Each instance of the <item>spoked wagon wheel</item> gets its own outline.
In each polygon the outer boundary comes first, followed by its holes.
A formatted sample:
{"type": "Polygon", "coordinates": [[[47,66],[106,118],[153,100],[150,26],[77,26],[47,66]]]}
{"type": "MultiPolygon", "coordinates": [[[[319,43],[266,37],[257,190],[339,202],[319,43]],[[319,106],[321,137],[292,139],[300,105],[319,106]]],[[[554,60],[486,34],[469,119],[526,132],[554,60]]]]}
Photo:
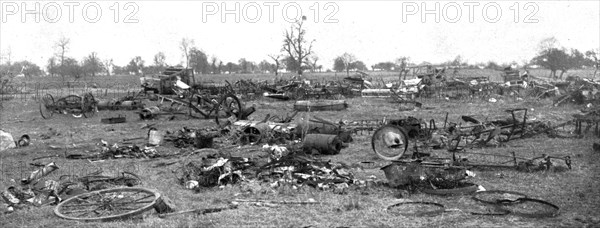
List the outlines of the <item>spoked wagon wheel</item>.
{"type": "Polygon", "coordinates": [[[66,219],[82,221],[106,221],[124,218],[132,216],[138,215],[152,208],[157,204],[162,203],[159,193],[145,188],[117,188],[115,189],[108,189],[91,192],[83,194],[67,199],[56,206],[54,213],[59,217],[66,219]]]}
{"type": "Polygon", "coordinates": [[[385,125],[376,130],[372,137],[372,148],[377,155],[383,159],[388,160],[396,160],[403,156],[408,148],[408,136],[405,131],[400,127],[392,125],[385,125]]]}
{"type": "Polygon", "coordinates": [[[228,94],[222,98],[219,102],[218,106],[215,110],[215,119],[218,126],[221,126],[221,124],[225,124],[229,119],[229,122],[234,122],[241,119],[242,111],[242,106],[240,100],[236,96],[232,94],[228,94]]]}
{"type": "Polygon", "coordinates": [[[94,116],[96,111],[96,102],[92,94],[90,93],[86,93],[82,99],[82,113],[84,117],[89,118],[94,116]]]}
{"type": "Polygon", "coordinates": [[[44,119],[48,119],[52,117],[54,110],[52,110],[52,106],[56,105],[55,104],[53,97],[49,94],[46,94],[42,99],[40,103],[40,113],[44,119]]]}

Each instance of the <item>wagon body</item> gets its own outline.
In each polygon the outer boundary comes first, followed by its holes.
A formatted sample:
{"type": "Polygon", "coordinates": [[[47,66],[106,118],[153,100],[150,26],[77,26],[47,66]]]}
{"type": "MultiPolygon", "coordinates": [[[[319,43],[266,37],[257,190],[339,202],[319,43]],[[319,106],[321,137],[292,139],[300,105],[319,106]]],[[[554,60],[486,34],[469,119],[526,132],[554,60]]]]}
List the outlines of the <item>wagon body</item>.
{"type": "Polygon", "coordinates": [[[180,67],[170,67],[164,70],[161,74],[141,77],[140,81],[145,91],[152,91],[157,94],[170,95],[175,93],[173,88],[178,78],[184,83],[188,85],[195,85],[195,81],[193,69],[180,67]]]}

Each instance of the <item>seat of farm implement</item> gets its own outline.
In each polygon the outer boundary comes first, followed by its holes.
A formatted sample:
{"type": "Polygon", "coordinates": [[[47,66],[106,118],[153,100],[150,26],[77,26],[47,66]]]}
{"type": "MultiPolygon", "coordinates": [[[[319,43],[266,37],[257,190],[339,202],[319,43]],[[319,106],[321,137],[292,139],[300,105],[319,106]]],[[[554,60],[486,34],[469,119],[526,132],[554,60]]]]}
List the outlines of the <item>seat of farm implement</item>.
{"type": "Polygon", "coordinates": [[[582,123],[587,123],[587,128],[585,129],[586,133],[592,126],[595,126],[594,130],[594,134],[598,136],[600,136],[599,124],[600,122],[600,116],[595,115],[591,115],[573,114],[575,125],[575,133],[579,135],[583,134],[582,133],[582,123]]]}

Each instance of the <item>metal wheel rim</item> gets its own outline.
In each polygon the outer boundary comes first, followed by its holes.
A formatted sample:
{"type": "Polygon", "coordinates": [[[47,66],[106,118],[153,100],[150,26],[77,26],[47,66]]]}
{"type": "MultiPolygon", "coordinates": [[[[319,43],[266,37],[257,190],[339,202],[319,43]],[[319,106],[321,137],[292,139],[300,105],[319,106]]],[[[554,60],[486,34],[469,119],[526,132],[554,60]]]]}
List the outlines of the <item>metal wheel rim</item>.
{"type": "Polygon", "coordinates": [[[408,136],[405,131],[400,127],[392,125],[385,125],[376,130],[372,137],[372,148],[375,153],[381,158],[385,160],[396,160],[404,155],[408,148],[408,136]],[[392,145],[388,145],[384,137],[386,133],[394,133],[400,136],[401,143],[405,146],[401,146],[401,144],[392,145]]]}
{"type": "Polygon", "coordinates": [[[523,205],[529,203],[534,203],[546,208],[551,208],[551,211],[547,212],[543,211],[538,213],[539,208],[533,209],[528,209],[530,210],[525,212],[517,211],[515,208],[516,203],[508,204],[504,204],[500,205],[501,208],[510,212],[510,214],[516,215],[524,217],[533,218],[554,217],[559,214],[559,207],[551,203],[542,200],[530,198],[518,198],[519,205],[523,205]]]}
{"type": "Polygon", "coordinates": [[[53,113],[53,111],[49,109],[48,110],[48,106],[54,105],[54,100],[52,96],[53,95],[47,94],[42,98],[42,100],[40,103],[40,112],[41,116],[45,119],[48,119],[52,117],[53,113]]]}
{"type": "MultiPolygon", "coordinates": [[[[154,206],[160,198],[160,194],[157,192],[149,189],[143,188],[117,188],[115,189],[108,189],[91,192],[82,194],[68,199],[62,202],[55,207],[54,212],[57,216],[65,219],[83,221],[107,221],[124,218],[140,214],[154,207],[154,206]],[[118,214],[105,216],[95,217],[76,217],[64,214],[65,210],[64,209],[68,207],[76,207],[69,205],[74,202],[86,200],[87,198],[109,193],[116,193],[119,192],[140,192],[145,193],[150,196],[141,199],[152,197],[152,201],[143,201],[144,205],[138,207],[118,214]]],[[[92,211],[85,210],[85,208],[79,211],[89,212],[93,212],[98,213],[91,209],[101,203],[96,201],[97,205],[91,202],[87,204],[79,205],[81,207],[88,207],[87,209],[92,211]]],[[[107,206],[106,204],[101,207],[107,206]]]]}
{"type": "Polygon", "coordinates": [[[232,121],[236,121],[241,119],[242,111],[241,103],[235,95],[229,94],[222,98],[217,107],[215,111],[215,120],[217,125],[220,126],[226,123],[225,119],[236,118],[232,121]]]}
{"type": "Polygon", "coordinates": [[[517,192],[512,191],[496,190],[487,190],[489,191],[485,191],[475,192],[472,197],[475,201],[477,201],[488,204],[501,204],[499,203],[507,204],[509,201],[506,200],[506,198],[501,199],[489,200],[484,199],[480,196],[488,194],[493,194],[499,196],[504,196],[507,194],[518,196],[515,200],[511,201],[514,203],[519,203],[518,199],[523,198],[529,198],[525,194],[517,192]]]}
{"type": "Polygon", "coordinates": [[[96,107],[96,102],[92,94],[90,93],[87,94],[86,93],[82,99],[82,112],[84,117],[89,118],[94,116],[95,115],[96,107]]]}

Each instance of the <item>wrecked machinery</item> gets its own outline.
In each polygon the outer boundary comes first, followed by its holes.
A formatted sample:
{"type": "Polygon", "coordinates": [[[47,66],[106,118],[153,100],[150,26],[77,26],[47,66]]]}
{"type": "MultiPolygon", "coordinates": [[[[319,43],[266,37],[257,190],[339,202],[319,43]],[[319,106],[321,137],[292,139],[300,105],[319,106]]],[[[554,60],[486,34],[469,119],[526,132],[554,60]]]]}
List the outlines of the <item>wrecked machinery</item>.
{"type": "Polygon", "coordinates": [[[76,95],[69,95],[55,100],[53,96],[47,93],[41,100],[39,109],[41,115],[44,119],[48,119],[52,117],[54,113],[61,114],[70,114],[74,117],[78,118],[83,116],[87,118],[95,115],[97,103],[92,94],[91,93],[87,93],[82,96],[76,95]]]}
{"type": "Polygon", "coordinates": [[[214,96],[192,93],[185,97],[170,97],[158,95],[161,103],[170,102],[170,105],[166,108],[162,108],[155,106],[145,108],[139,113],[141,119],[150,119],[160,115],[169,114],[184,114],[194,118],[203,118],[207,119],[214,118],[219,125],[228,118],[233,118],[235,120],[242,118],[245,110],[240,100],[234,94],[227,94],[214,96]]]}
{"type": "Polygon", "coordinates": [[[440,148],[444,147],[451,151],[459,151],[469,147],[484,146],[493,141],[497,143],[504,142],[517,138],[524,138],[543,133],[557,136],[555,129],[561,126],[565,126],[569,122],[552,126],[539,121],[527,121],[527,109],[523,108],[505,110],[505,112],[510,114],[509,118],[489,121],[481,121],[469,116],[462,116],[461,119],[466,122],[465,126],[447,122],[447,115],[442,128],[438,128],[433,119],[428,122],[412,117],[401,119],[392,119],[379,122],[382,126],[375,131],[372,137],[372,148],[377,155],[383,159],[388,160],[397,160],[404,156],[409,147],[409,142],[411,142],[415,151],[412,156],[420,156],[419,148],[440,148]]]}
{"type": "Polygon", "coordinates": [[[226,118],[241,119],[243,115],[243,106],[238,98],[230,92],[233,91],[229,85],[225,90],[220,87],[196,85],[193,69],[169,67],[162,74],[153,76],[140,78],[145,93],[151,90],[161,103],[166,101],[171,103],[167,110],[156,107],[146,107],[140,113],[141,119],[149,119],[162,114],[185,114],[195,118],[216,118],[217,124],[220,124],[220,118],[226,118]]]}
{"type": "MultiPolygon", "coordinates": [[[[336,124],[327,120],[320,118],[316,116],[305,122],[292,122],[293,118],[298,113],[297,111],[283,118],[276,116],[267,116],[261,121],[255,121],[241,120],[234,122],[231,126],[233,130],[230,134],[237,138],[241,144],[272,143],[283,143],[292,140],[306,139],[308,135],[315,134],[323,136],[324,143],[319,139],[311,139],[312,136],[308,137],[310,142],[325,146],[332,143],[337,147],[342,143],[347,143],[352,141],[352,132],[344,128],[342,124],[336,124]]],[[[338,147],[337,151],[340,152],[338,147]]]]}
{"type": "MultiPolygon", "coordinates": [[[[333,81],[323,82],[315,82],[307,80],[303,81],[291,81],[283,85],[263,85],[261,88],[265,91],[262,96],[280,100],[284,100],[323,99],[336,99],[342,97],[352,97],[357,93],[352,87],[352,85],[346,82],[333,81]]],[[[359,94],[361,90],[357,90],[359,94]]]]}
{"type": "Polygon", "coordinates": [[[433,85],[439,82],[445,81],[445,73],[446,67],[442,67],[429,65],[421,65],[413,67],[409,67],[410,70],[412,70],[412,74],[416,76],[418,78],[422,80],[424,85],[433,85]]]}
{"type": "Polygon", "coordinates": [[[156,75],[141,77],[140,80],[143,91],[144,92],[152,91],[155,94],[159,94],[168,95],[175,94],[176,89],[175,84],[178,80],[189,85],[196,85],[193,69],[188,68],[176,67],[170,67],[164,70],[161,74],[156,75]]]}

